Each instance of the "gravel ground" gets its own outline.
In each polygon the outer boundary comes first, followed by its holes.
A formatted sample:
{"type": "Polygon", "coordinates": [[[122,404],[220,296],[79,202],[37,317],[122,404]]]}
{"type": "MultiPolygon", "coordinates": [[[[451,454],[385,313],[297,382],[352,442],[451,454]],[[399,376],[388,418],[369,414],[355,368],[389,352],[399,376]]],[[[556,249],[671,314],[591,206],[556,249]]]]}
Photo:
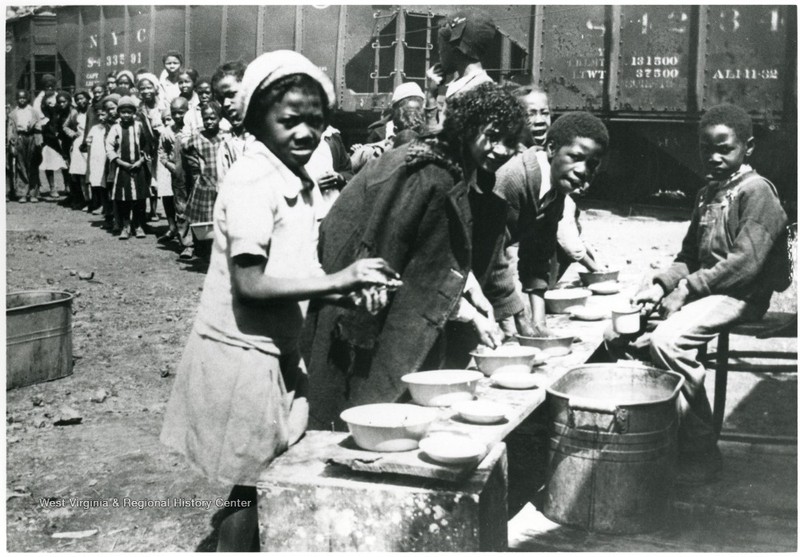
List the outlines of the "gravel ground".
{"type": "MultiPolygon", "coordinates": [[[[158,435],[178,360],[189,332],[204,278],[202,264],[179,262],[175,250],[157,246],[154,235],[122,242],[99,228],[99,218],[47,203],[37,205],[9,203],[6,207],[7,291],[44,289],[74,292],[73,315],[74,372],[70,377],[7,392],[7,547],[9,551],[203,551],[215,547],[214,526],[220,511],[214,500],[228,496],[226,486],[212,485],[158,443],[158,435]],[[70,408],[82,418],[79,425],[55,426],[54,422],[70,408]],[[89,532],[77,539],[51,537],[60,532],[89,532]],[[207,509],[178,504],[191,500],[211,503],[207,509]],[[93,280],[80,280],[81,272],[94,272],[93,280]]],[[[607,264],[643,274],[673,258],[687,225],[686,220],[620,215],[604,210],[590,210],[583,216],[584,234],[607,264]]],[[[796,377],[770,377],[733,374],[750,378],[733,380],[731,388],[748,405],[740,426],[796,434],[796,377]]],[[[728,407],[740,410],[733,400],[728,407]]],[[[155,226],[166,228],[163,219],[155,226]]]]}

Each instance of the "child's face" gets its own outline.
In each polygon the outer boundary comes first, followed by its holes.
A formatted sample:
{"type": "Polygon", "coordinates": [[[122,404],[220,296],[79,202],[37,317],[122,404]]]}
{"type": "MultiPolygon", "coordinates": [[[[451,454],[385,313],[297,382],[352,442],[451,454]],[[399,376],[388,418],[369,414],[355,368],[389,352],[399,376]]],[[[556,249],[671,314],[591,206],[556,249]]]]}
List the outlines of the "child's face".
{"type": "Polygon", "coordinates": [[[80,111],[84,111],[88,106],[89,101],[86,95],[82,94],[75,97],[75,102],[76,106],[80,111]]]}
{"type": "Polygon", "coordinates": [[[63,112],[64,111],[68,110],[68,109],[70,105],[70,99],[64,96],[58,96],[56,100],[56,104],[58,109],[63,112]]]}
{"type": "Polygon", "coordinates": [[[748,157],[752,154],[754,147],[754,141],[752,137],[745,140],[740,139],[732,128],[719,124],[702,129],[700,135],[700,152],[704,170],[704,178],[709,181],[718,181],[727,179],[739,169],[748,157]]]}
{"type": "Polygon", "coordinates": [[[22,91],[17,94],[17,105],[21,108],[23,108],[27,106],[29,102],[28,94],[26,92],[22,91]]]}
{"type": "Polygon", "coordinates": [[[105,94],[105,90],[103,86],[101,85],[95,85],[92,89],[93,100],[96,102],[100,100],[103,96],[105,94]]]}
{"type": "Polygon", "coordinates": [[[203,82],[199,84],[196,89],[196,92],[198,96],[199,102],[201,106],[204,106],[211,100],[212,94],[211,84],[203,82]]]}
{"type": "Polygon", "coordinates": [[[108,113],[106,109],[102,107],[97,109],[97,113],[99,121],[103,122],[107,121],[108,117],[108,113]]]}
{"type": "Polygon", "coordinates": [[[116,78],[112,77],[108,77],[106,83],[106,89],[109,94],[113,92],[113,91],[116,87],[116,78]]]}
{"type": "Polygon", "coordinates": [[[175,72],[179,70],[181,65],[180,60],[176,57],[172,56],[168,56],[164,62],[164,67],[169,74],[174,76],[175,72]]]}
{"type": "Polygon", "coordinates": [[[238,113],[235,100],[240,89],[241,83],[234,75],[226,75],[217,83],[217,94],[222,106],[222,113],[228,121],[235,125],[241,122],[241,117],[238,113]]]}
{"type": "Polygon", "coordinates": [[[171,114],[165,113],[164,113],[162,117],[163,122],[165,126],[172,126],[173,122],[173,120],[171,114]]]}
{"type": "Polygon", "coordinates": [[[122,86],[128,87],[129,89],[133,89],[133,84],[127,75],[123,75],[118,77],[116,83],[117,87],[122,86]]]}
{"type": "Polygon", "coordinates": [[[171,116],[174,122],[179,125],[183,125],[185,113],[187,112],[187,106],[172,106],[170,110],[171,110],[171,116]]]}
{"type": "Polygon", "coordinates": [[[147,80],[142,80],[139,84],[138,91],[140,98],[145,101],[148,102],[152,101],[155,98],[156,92],[154,84],[147,80]]]}
{"type": "Polygon", "coordinates": [[[212,132],[212,133],[218,131],[220,119],[218,114],[214,110],[209,108],[202,111],[202,118],[205,131],[212,132]]]}
{"type": "Polygon", "coordinates": [[[135,110],[128,106],[124,106],[118,109],[119,117],[121,123],[126,124],[132,124],[135,114],[135,110]]]}
{"type": "Polygon", "coordinates": [[[575,137],[572,142],[556,149],[551,141],[547,145],[547,152],[551,168],[551,185],[561,192],[567,194],[576,193],[587,189],[596,176],[604,153],[604,148],[593,139],[582,137],[575,137]]]}
{"type": "Polygon", "coordinates": [[[532,134],[534,141],[537,145],[544,145],[547,131],[551,124],[551,117],[547,95],[538,91],[534,91],[525,96],[523,100],[527,110],[527,125],[532,134]]]}
{"type": "Polygon", "coordinates": [[[480,131],[473,141],[468,144],[469,155],[476,167],[490,173],[494,173],[514,155],[517,141],[515,136],[503,133],[490,124],[480,131]]]}
{"type": "Polygon", "coordinates": [[[186,97],[190,97],[194,91],[194,87],[193,82],[191,78],[188,74],[181,74],[178,78],[178,86],[182,96],[186,97]]]}
{"type": "Polygon", "coordinates": [[[112,102],[106,102],[104,107],[106,114],[106,122],[111,123],[115,122],[118,117],[117,105],[112,102]]]}
{"type": "Polygon", "coordinates": [[[322,133],[326,126],[321,98],[315,94],[309,95],[298,89],[291,89],[284,96],[281,101],[274,104],[266,111],[256,133],[258,138],[289,168],[298,169],[307,163],[320,141],[322,133]]]}

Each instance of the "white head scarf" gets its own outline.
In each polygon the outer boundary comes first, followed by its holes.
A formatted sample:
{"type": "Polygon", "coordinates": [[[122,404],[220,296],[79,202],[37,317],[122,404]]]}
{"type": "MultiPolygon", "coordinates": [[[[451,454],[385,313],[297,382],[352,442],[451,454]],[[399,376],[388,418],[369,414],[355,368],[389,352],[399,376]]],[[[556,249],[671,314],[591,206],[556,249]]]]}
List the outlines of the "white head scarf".
{"type": "Polygon", "coordinates": [[[280,50],[262,54],[248,65],[244,74],[238,100],[239,106],[239,114],[246,118],[248,108],[254,94],[258,91],[266,88],[278,80],[289,75],[300,74],[307,75],[318,83],[326,95],[329,107],[333,107],[335,103],[335,91],[332,83],[326,74],[317,66],[301,54],[288,50],[280,50]]]}
{"type": "Polygon", "coordinates": [[[159,81],[157,77],[151,73],[147,72],[139,75],[134,85],[138,88],[141,81],[145,80],[149,81],[156,90],[157,95],[159,91],[159,81]]]}

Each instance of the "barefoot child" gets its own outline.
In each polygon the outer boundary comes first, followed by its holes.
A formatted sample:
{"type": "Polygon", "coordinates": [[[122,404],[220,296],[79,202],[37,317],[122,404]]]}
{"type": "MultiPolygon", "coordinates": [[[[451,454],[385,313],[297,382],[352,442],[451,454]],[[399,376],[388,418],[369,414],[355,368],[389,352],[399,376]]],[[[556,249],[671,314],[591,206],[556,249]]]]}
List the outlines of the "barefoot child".
{"type": "Polygon", "coordinates": [[[343,293],[374,284],[388,284],[387,277],[395,275],[381,259],[364,259],[331,276],[322,273],[316,254],[316,207],[320,198],[303,169],[326,127],[334,95],[332,84],[318,68],[301,55],[290,51],[265,53],[251,63],[243,78],[242,112],[246,128],[257,139],[229,171],[214,211],[215,234],[212,256],[195,322],[181,361],[166,414],[160,441],[184,453],[192,465],[210,478],[233,486],[229,500],[238,502],[220,525],[218,551],[248,551],[257,546],[256,481],[272,460],[300,438],[305,429],[308,408],[305,399],[305,375],[298,352],[298,338],[304,317],[304,300],[343,293]]]}
{"type": "Polygon", "coordinates": [[[176,97],[172,102],[170,108],[171,123],[165,130],[161,138],[159,148],[159,161],[168,172],[169,184],[163,184],[159,176],[159,188],[169,226],[168,233],[158,239],[160,243],[166,243],[173,239],[181,241],[189,232],[184,213],[186,208],[187,194],[184,182],[185,178],[180,157],[183,143],[188,139],[184,124],[184,116],[188,108],[188,101],[182,97],[176,97]]]}

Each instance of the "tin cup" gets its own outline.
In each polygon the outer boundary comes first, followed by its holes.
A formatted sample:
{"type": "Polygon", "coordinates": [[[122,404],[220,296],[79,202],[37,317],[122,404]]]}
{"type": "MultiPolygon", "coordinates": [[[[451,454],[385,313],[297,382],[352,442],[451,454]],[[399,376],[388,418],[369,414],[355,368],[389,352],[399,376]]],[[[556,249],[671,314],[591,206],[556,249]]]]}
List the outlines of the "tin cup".
{"type": "Polygon", "coordinates": [[[634,334],[639,332],[641,328],[640,311],[640,306],[626,306],[612,309],[612,327],[615,332],[621,334],[634,334]]]}

